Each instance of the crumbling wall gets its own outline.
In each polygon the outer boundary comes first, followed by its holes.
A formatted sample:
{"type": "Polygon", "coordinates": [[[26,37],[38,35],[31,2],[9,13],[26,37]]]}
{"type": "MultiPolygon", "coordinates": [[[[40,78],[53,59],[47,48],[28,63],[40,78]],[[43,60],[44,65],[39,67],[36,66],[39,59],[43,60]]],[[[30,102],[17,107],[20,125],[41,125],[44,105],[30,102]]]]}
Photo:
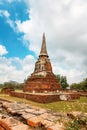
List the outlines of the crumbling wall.
{"type": "Polygon", "coordinates": [[[23,98],[29,100],[30,100],[41,103],[47,103],[59,101],[61,100],[60,96],[62,95],[66,96],[66,100],[70,100],[79,99],[80,98],[80,94],[78,93],[74,93],[60,94],[46,94],[42,93],[44,94],[39,94],[39,93],[37,94],[33,93],[35,94],[31,93],[20,92],[22,93],[16,92],[12,92],[11,91],[10,96],[18,97],[19,98],[23,98]]]}

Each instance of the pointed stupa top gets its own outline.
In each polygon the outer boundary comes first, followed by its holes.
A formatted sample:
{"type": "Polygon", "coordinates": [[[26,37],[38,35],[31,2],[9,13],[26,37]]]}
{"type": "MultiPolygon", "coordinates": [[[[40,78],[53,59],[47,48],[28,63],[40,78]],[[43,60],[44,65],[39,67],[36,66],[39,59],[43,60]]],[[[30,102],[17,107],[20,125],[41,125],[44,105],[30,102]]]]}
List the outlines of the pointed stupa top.
{"type": "Polygon", "coordinates": [[[46,45],[46,42],[45,33],[43,33],[42,44],[40,54],[40,56],[47,56],[48,57],[46,45]]]}

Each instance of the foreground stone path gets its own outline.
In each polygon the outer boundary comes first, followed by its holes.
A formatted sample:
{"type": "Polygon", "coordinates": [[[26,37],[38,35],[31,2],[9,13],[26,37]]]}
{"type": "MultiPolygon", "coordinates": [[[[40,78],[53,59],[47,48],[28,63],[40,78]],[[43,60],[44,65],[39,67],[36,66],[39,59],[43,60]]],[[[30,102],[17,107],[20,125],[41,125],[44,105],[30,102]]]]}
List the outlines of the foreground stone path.
{"type": "Polygon", "coordinates": [[[57,122],[60,117],[61,119],[61,115],[57,115],[56,113],[52,113],[48,110],[42,109],[37,107],[31,106],[30,105],[19,102],[14,102],[0,101],[0,130],[58,130],[56,129],[60,130],[64,130],[64,126],[61,124],[60,124],[57,122]]]}
{"type": "Polygon", "coordinates": [[[44,109],[36,107],[26,104],[19,102],[9,102],[0,100],[0,130],[65,130],[64,124],[62,123],[61,124],[61,120],[63,122],[63,121],[65,122],[69,120],[73,117],[74,119],[78,114],[82,114],[77,112],[75,113],[73,113],[73,116],[71,113],[67,114],[61,113],[56,113],[49,110],[44,109]]]}

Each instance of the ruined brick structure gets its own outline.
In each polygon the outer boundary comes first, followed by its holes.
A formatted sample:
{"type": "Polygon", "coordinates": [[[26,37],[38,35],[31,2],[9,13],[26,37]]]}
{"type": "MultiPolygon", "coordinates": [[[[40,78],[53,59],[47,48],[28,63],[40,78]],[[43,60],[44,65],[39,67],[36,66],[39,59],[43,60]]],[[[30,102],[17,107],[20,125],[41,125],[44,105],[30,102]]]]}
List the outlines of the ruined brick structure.
{"type": "Polygon", "coordinates": [[[49,92],[60,91],[61,89],[61,87],[59,83],[58,82],[58,81],[53,73],[51,64],[47,51],[46,45],[45,34],[43,34],[42,45],[39,57],[35,64],[35,68],[34,71],[31,75],[27,80],[27,81],[23,90],[25,92],[49,92]]]}

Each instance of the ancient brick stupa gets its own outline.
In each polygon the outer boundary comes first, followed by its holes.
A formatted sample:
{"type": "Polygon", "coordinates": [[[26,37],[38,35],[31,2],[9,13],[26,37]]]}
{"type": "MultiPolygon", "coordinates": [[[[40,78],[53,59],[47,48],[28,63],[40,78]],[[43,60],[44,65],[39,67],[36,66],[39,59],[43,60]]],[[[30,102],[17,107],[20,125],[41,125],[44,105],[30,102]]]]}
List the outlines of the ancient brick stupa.
{"type": "Polygon", "coordinates": [[[59,83],[58,82],[58,81],[53,73],[51,64],[47,51],[46,45],[45,34],[43,34],[42,44],[40,54],[38,59],[35,64],[35,68],[33,73],[31,75],[27,80],[25,86],[23,90],[25,92],[34,92],[32,93],[37,92],[41,93],[44,92],[49,92],[60,91],[61,89],[61,87],[59,83]]]}

